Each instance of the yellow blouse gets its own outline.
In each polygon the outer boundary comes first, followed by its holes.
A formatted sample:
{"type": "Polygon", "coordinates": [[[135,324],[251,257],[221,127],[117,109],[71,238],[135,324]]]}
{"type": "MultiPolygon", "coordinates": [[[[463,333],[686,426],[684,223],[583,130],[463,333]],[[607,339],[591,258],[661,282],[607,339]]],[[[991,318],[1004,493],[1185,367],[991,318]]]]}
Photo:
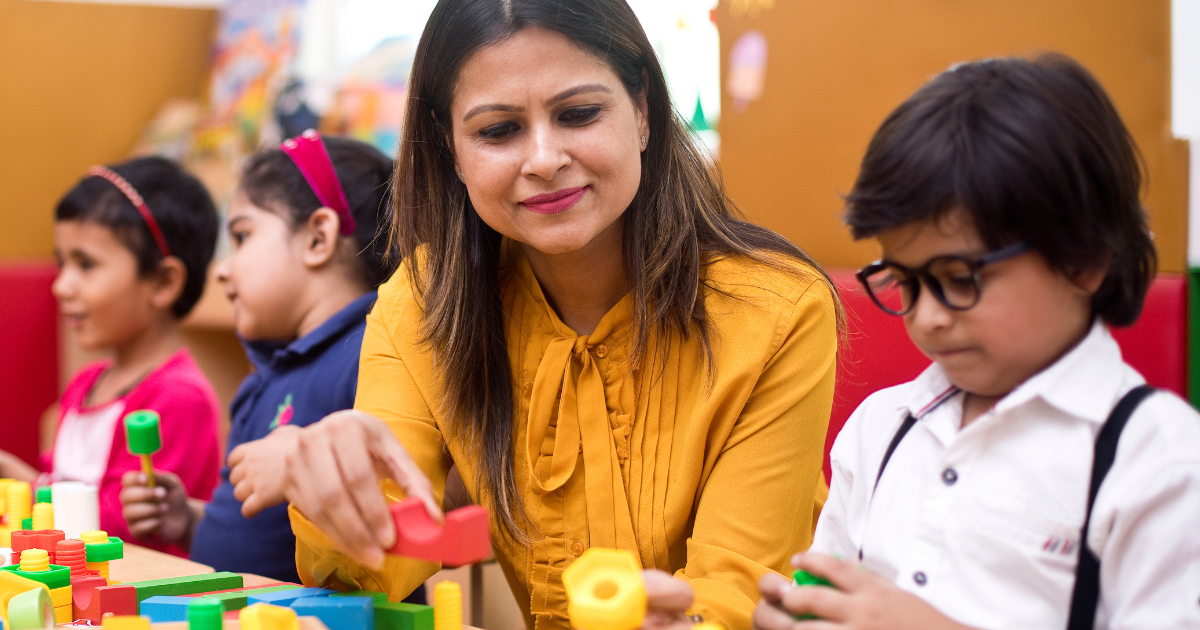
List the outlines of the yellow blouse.
{"type": "MultiPolygon", "coordinates": [[[[582,338],[562,322],[548,305],[520,247],[505,247],[512,272],[503,291],[515,397],[514,440],[517,481],[530,522],[538,529],[530,546],[513,545],[492,526],[494,551],[531,629],[569,628],[561,572],[589,546],[634,549],[644,567],[661,568],[690,583],[696,596],[693,612],[733,629],[747,628],[758,596],[757,581],[768,569],[787,573],[789,555],[810,545],[816,516],[828,492],[821,472],[822,452],[833,396],[836,352],[836,311],[830,290],[814,270],[797,262],[791,275],[739,257],[715,261],[706,267],[706,298],[715,370],[711,377],[698,336],[671,340],[662,365],[631,371],[632,298],[628,295],[606,314],[593,333],[582,338]]],[[[440,500],[449,466],[456,465],[476,502],[479,453],[462,443],[444,439],[447,419],[439,413],[440,382],[431,353],[418,342],[422,310],[403,267],[382,287],[368,322],[362,349],[356,407],[385,421],[431,481],[440,500]]],[[[382,571],[368,571],[334,550],[329,540],[292,507],[299,572],[305,583],[380,590],[400,598],[434,573],[436,565],[390,555],[382,571]]]]}

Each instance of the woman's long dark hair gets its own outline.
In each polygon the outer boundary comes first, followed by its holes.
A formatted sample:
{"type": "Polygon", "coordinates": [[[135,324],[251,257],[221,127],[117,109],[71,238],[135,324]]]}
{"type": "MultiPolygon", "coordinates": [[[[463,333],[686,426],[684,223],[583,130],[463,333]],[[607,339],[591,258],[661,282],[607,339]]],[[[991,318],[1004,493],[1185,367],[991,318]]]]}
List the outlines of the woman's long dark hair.
{"type": "Polygon", "coordinates": [[[528,539],[523,506],[515,479],[513,445],[514,400],[501,293],[501,235],[480,220],[456,174],[448,139],[454,90],[462,65],[481,48],[504,41],[525,27],[536,26],[559,32],[584,50],[609,63],[632,98],[646,93],[650,134],[642,159],[640,190],[626,212],[623,237],[624,265],[634,303],[635,339],[632,356],[635,363],[643,359],[650,335],[698,335],[712,360],[701,267],[720,256],[743,255],[780,268],[779,255],[818,267],[802,250],[770,230],[739,220],[716,169],[710,164],[672,108],[663,72],[640,23],[624,0],[441,0],[431,15],[417,49],[409,85],[409,100],[395,180],[395,215],[390,235],[424,306],[423,340],[434,354],[443,382],[443,408],[457,437],[477,447],[483,456],[476,485],[506,533],[522,543],[528,539]],[[426,256],[414,255],[424,246],[426,256]]]}

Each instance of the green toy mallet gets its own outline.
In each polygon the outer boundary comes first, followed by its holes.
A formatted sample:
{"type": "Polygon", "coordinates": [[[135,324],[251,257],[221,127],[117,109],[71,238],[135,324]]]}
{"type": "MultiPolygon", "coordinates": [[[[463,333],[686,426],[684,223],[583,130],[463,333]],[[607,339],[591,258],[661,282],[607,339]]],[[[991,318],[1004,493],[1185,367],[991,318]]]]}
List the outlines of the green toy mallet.
{"type": "Polygon", "coordinates": [[[138,410],[127,414],[124,418],[124,422],[128,451],[132,454],[140,456],[143,470],[147,478],[149,487],[155,487],[155,478],[151,459],[151,455],[159,451],[162,447],[160,426],[160,417],[157,412],[150,410],[138,410]]]}

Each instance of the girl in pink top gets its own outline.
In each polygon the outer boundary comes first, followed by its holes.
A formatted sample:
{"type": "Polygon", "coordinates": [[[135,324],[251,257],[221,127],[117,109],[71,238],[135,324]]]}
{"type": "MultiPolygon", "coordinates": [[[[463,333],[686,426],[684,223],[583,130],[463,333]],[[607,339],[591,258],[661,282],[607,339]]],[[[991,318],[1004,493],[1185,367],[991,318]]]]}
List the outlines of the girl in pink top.
{"type": "MultiPolygon", "coordinates": [[[[156,157],[136,159],[110,168],[96,167],[61,200],[56,210],[55,243],[61,270],[53,286],[61,313],[85,350],[110,350],[114,358],[85,366],[71,381],[62,397],[60,420],[53,449],[42,456],[40,472],[7,452],[0,451],[0,475],[41,485],[60,480],[82,481],[98,486],[101,528],[113,536],[129,537],[119,498],[123,473],[140,469],[140,460],[127,451],[122,419],[129,412],[147,408],[160,414],[163,449],[154,455],[154,467],[179,475],[189,496],[207,500],[218,481],[219,453],[217,431],[219,404],[212,388],[184,346],[180,323],[201,296],[219,225],[214,204],[202,184],[171,161],[156,157]]],[[[186,556],[178,547],[150,544],[157,548],[186,556]]]]}

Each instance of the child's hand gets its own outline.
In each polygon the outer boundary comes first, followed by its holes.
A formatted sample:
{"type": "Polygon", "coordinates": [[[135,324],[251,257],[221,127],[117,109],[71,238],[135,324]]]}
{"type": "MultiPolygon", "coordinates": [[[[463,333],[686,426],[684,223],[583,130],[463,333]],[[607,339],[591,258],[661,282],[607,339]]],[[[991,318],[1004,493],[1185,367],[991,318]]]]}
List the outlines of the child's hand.
{"type": "Polygon", "coordinates": [[[691,607],[694,597],[692,589],[686,582],[672,577],[669,573],[655,569],[642,571],[647,597],[647,612],[642,626],[643,630],[687,630],[694,624],[684,617],[686,610],[691,607]]]}
{"type": "Polygon", "coordinates": [[[242,513],[246,518],[252,518],[264,509],[285,502],[284,487],[286,454],[295,451],[301,428],[290,425],[282,425],[261,439],[241,444],[230,453],[227,464],[231,467],[230,482],[235,486],[234,497],[243,502],[242,513]]]}
{"type": "Polygon", "coordinates": [[[32,484],[39,475],[38,471],[34,468],[30,466],[18,457],[4,450],[0,450],[0,478],[9,478],[27,482],[32,484]]]}
{"type": "Polygon", "coordinates": [[[139,471],[130,471],[123,474],[120,498],[123,508],[123,515],[134,538],[144,540],[188,545],[195,523],[193,512],[189,505],[186,490],[179,477],[171,472],[155,470],[156,487],[148,487],[146,474],[139,471]]]}
{"type": "Polygon", "coordinates": [[[759,584],[762,597],[753,615],[754,630],[846,629],[865,630],[970,630],[945,616],[913,594],[903,591],[878,575],[863,569],[858,565],[828,556],[813,553],[795,555],[792,566],[831,581],[837,589],[818,586],[793,586],[791,581],[774,573],[765,574],[759,584]],[[794,616],[813,614],[819,619],[797,620],[794,616]]]}
{"type": "MultiPolygon", "coordinates": [[[[430,481],[408,454],[387,425],[377,418],[358,411],[347,410],[334,413],[314,424],[294,430],[295,439],[284,443],[281,439],[282,451],[278,456],[283,465],[281,477],[283,495],[340,549],[363,566],[375,569],[382,567],[386,551],[395,544],[395,526],[377,482],[382,478],[390,478],[397,483],[407,496],[420,498],[431,516],[440,523],[443,514],[434,498],[430,481]]],[[[237,468],[248,464],[244,456],[234,460],[231,452],[231,480],[252,477],[250,473],[238,473],[237,468]]],[[[250,504],[255,489],[247,499],[250,504]]]]}

